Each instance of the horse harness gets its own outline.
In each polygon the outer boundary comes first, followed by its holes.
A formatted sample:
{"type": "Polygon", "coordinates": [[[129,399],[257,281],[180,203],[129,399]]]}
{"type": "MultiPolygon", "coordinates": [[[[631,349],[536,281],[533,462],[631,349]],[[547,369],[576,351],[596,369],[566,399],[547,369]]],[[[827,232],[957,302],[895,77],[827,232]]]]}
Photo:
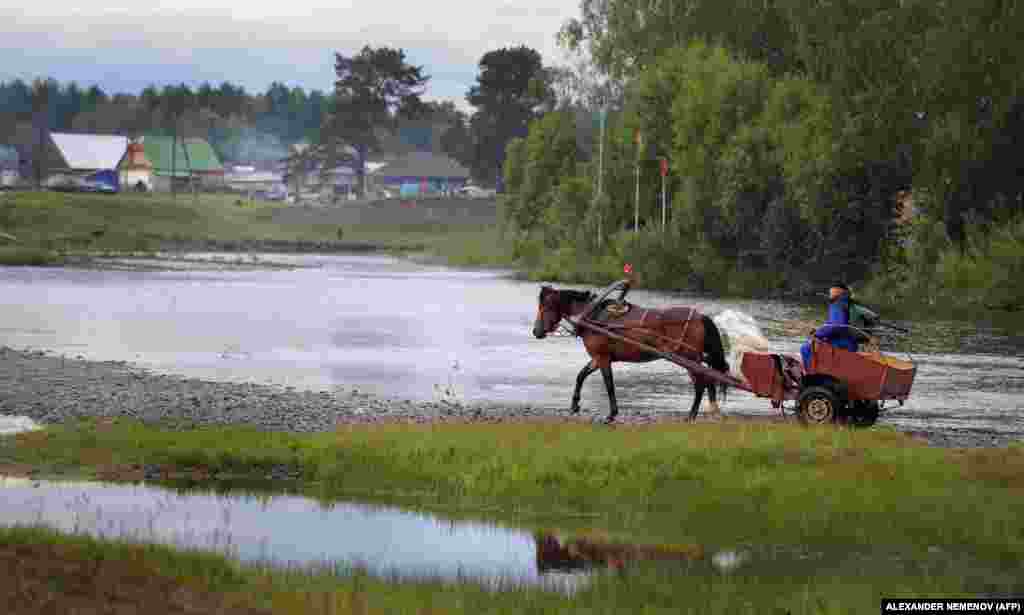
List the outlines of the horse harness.
{"type": "MultiPolygon", "coordinates": [[[[692,308],[685,308],[687,313],[679,339],[675,339],[659,334],[644,325],[650,315],[655,321],[664,319],[664,312],[647,308],[641,308],[642,312],[638,323],[626,323],[606,322],[587,318],[583,320],[592,322],[606,328],[614,330],[638,330],[644,334],[652,336],[660,341],[666,342],[672,345],[669,352],[678,353],[684,347],[699,355],[701,352],[693,346],[685,341],[689,325],[697,311],[692,308]]],[[[632,310],[633,306],[629,304],[622,305],[618,304],[612,304],[605,307],[604,311],[613,317],[620,318],[632,310]]]]}

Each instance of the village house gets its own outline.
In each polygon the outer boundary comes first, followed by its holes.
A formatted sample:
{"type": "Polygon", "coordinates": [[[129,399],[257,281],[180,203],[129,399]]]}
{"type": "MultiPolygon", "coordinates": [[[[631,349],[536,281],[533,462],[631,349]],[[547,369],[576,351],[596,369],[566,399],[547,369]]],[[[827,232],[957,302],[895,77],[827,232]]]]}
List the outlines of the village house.
{"type": "Polygon", "coordinates": [[[169,192],[173,182],[177,189],[189,190],[195,187],[210,190],[225,189],[225,170],[212,146],[203,138],[179,138],[174,148],[172,137],[154,136],[146,136],[143,141],[145,156],[153,166],[152,173],[152,189],[159,192],[169,192]]]}
{"type": "Polygon", "coordinates": [[[110,191],[119,190],[117,170],[127,151],[128,139],[122,136],[110,135],[60,133],[50,133],[43,145],[42,162],[42,170],[43,185],[51,188],[77,184],[83,180],[99,181],[110,191]]]}
{"type": "Polygon", "coordinates": [[[254,165],[234,165],[225,175],[225,183],[230,190],[245,194],[250,197],[257,194],[264,193],[268,195],[283,197],[286,193],[283,173],[279,170],[272,168],[261,169],[254,165]]]}
{"type": "Polygon", "coordinates": [[[413,152],[400,157],[376,170],[372,175],[373,186],[398,193],[402,196],[420,196],[430,194],[449,194],[465,186],[469,180],[470,174],[466,168],[448,156],[427,152],[413,152]]]}
{"type": "Polygon", "coordinates": [[[125,190],[146,191],[151,191],[153,187],[152,179],[153,165],[146,157],[143,144],[138,140],[129,144],[126,155],[120,166],[120,178],[121,184],[125,190]]]}
{"type": "Polygon", "coordinates": [[[0,189],[9,189],[18,186],[20,182],[20,154],[14,146],[0,144],[0,189]]]}

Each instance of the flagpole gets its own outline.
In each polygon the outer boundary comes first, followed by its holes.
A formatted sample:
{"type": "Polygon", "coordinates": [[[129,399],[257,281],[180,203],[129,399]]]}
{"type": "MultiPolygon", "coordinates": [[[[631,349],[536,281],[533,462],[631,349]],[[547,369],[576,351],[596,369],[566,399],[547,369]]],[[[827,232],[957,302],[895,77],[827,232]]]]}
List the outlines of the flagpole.
{"type": "Polygon", "coordinates": [[[638,234],[639,227],[638,225],[639,215],[640,181],[640,171],[639,158],[636,164],[636,188],[635,209],[634,232],[638,234]]]}

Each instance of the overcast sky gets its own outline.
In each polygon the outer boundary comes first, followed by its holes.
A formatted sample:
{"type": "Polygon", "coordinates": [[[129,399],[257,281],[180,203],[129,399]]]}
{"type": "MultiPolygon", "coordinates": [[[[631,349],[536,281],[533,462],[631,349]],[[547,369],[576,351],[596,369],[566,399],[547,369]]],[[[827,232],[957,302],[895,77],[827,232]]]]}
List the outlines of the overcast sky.
{"type": "Polygon", "coordinates": [[[106,92],[138,92],[148,84],[228,82],[245,86],[250,93],[263,92],[273,80],[327,92],[333,88],[333,52],[353,54],[365,45],[402,47],[412,63],[422,65],[431,77],[428,99],[452,99],[463,108],[466,90],[474,84],[479,58],[490,49],[524,44],[540,51],[546,64],[560,64],[564,57],[554,38],[563,21],[579,14],[579,0],[456,0],[436,2],[420,0],[359,1],[331,0],[165,0],[107,1],[101,9],[80,0],[0,0],[0,81],[49,75],[63,82],[74,80],[81,85],[99,84],[106,92]]]}

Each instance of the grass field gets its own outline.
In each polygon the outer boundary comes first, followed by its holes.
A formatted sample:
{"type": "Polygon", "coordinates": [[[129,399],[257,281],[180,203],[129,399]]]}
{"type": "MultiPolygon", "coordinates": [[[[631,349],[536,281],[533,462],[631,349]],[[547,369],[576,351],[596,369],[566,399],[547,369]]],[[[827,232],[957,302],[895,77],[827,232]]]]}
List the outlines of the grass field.
{"type": "MultiPolygon", "coordinates": [[[[935,550],[946,554],[944,567],[895,567],[829,558],[800,568],[781,568],[729,575],[678,573],[650,563],[605,577],[572,599],[531,588],[489,593],[475,583],[399,582],[345,570],[320,575],[243,568],[220,558],[195,556],[154,547],[137,547],[140,558],[157,562],[141,583],[179,582],[201,597],[206,591],[246,607],[270,607],[274,613],[434,613],[677,612],[712,613],[855,613],[877,608],[880,595],[942,595],[1024,591],[1024,533],[1017,514],[1024,489],[1024,448],[957,450],[929,448],[890,430],[805,429],[795,426],[736,423],[607,428],[574,423],[399,425],[341,428],[335,433],[296,435],[227,428],[171,432],[121,420],[48,427],[45,431],[0,438],[0,468],[35,468],[41,476],[65,475],[131,479],[141,464],[160,464],[168,474],[262,476],[271,465],[284,464],[301,469],[301,491],[327,500],[345,497],[402,504],[452,518],[504,520],[528,528],[554,528],[570,534],[598,533],[608,540],[646,544],[777,545],[827,553],[895,551],[911,562],[935,550]]],[[[0,532],[0,548],[36,553],[56,544],[69,568],[94,570],[100,587],[112,581],[127,547],[20,529],[0,532]]],[[[30,574],[34,567],[18,567],[13,574],[30,574]]],[[[49,562],[53,555],[29,555],[49,562]]]]}
{"type": "Polygon", "coordinates": [[[467,206],[465,201],[415,209],[404,207],[400,203],[368,204],[343,203],[337,206],[316,208],[239,200],[237,196],[212,194],[189,195],[137,194],[106,195],[47,192],[18,192],[0,194],[0,264],[21,265],[59,264],[68,256],[157,251],[170,245],[188,248],[205,241],[232,243],[273,241],[317,243],[319,248],[338,251],[375,249],[400,252],[430,252],[463,265],[491,264],[500,260],[490,255],[496,252],[493,207],[480,214],[467,206]]]}
{"type": "Polygon", "coordinates": [[[443,512],[522,520],[550,516],[594,522],[635,542],[689,544],[773,543],[847,547],[883,544],[910,550],[932,546],[964,548],[987,559],[1021,563],[1024,552],[1024,527],[1018,522],[1017,503],[1024,492],[1024,447],[977,450],[934,449],[891,430],[804,429],[797,426],[738,423],[605,428],[575,423],[385,425],[340,428],[336,433],[305,435],[260,432],[241,428],[199,429],[184,432],[157,429],[124,419],[108,423],[82,422],[0,439],[0,463],[33,466],[48,474],[56,470],[83,470],[95,476],[118,476],[141,464],[161,464],[174,468],[200,468],[200,474],[263,475],[276,464],[300,469],[305,492],[325,499],[349,493],[397,500],[443,512]]]}

